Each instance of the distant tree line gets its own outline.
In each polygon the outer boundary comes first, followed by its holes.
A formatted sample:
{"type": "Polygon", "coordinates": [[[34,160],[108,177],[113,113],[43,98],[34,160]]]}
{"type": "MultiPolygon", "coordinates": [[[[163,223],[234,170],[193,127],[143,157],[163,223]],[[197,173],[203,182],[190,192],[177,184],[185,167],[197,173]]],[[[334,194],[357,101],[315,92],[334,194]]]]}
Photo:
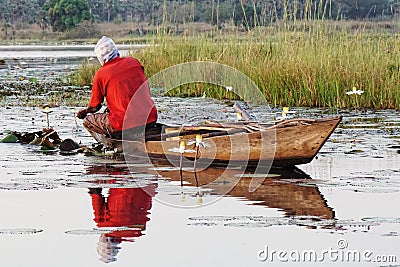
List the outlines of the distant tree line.
{"type": "Polygon", "coordinates": [[[176,25],[192,22],[204,22],[222,27],[227,24],[251,28],[255,26],[266,26],[277,21],[293,21],[307,19],[377,19],[398,17],[400,13],[400,0],[207,0],[201,1],[197,0],[2,0],[2,12],[0,12],[0,20],[2,24],[2,30],[6,31],[10,26],[16,23],[36,23],[44,27],[51,26],[54,31],[66,31],[72,29],[83,21],[99,22],[124,21],[132,21],[137,23],[139,31],[145,25],[161,25],[165,23],[176,25]]]}

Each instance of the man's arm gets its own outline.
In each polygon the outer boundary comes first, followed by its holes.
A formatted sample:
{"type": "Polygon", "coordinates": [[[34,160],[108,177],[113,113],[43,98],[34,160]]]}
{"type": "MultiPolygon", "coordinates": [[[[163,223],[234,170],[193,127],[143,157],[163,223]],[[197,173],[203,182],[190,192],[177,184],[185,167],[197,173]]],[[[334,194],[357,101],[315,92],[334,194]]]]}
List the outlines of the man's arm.
{"type": "Polygon", "coordinates": [[[97,105],[96,107],[92,107],[90,106],[86,108],[81,110],[77,113],[77,117],[80,119],[84,119],[87,115],[89,113],[94,113],[100,110],[102,106],[101,104],[97,105]]]}

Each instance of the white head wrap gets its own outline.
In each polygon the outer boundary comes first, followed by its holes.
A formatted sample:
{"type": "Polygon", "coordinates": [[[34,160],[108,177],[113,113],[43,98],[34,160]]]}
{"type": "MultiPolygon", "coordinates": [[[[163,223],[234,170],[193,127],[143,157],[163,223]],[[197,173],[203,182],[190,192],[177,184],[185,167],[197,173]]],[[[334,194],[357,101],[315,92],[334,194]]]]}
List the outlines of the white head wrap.
{"type": "Polygon", "coordinates": [[[97,43],[95,48],[94,51],[95,52],[98,59],[101,64],[102,65],[107,62],[108,62],[118,56],[120,56],[119,52],[113,40],[105,36],[103,36],[97,43]]]}

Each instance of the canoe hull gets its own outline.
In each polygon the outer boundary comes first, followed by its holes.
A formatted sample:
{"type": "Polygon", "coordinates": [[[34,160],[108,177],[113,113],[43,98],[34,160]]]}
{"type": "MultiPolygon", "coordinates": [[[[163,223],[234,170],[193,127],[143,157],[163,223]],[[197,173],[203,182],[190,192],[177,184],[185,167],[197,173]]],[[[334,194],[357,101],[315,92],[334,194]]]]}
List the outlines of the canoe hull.
{"type": "Polygon", "coordinates": [[[238,133],[231,135],[224,135],[211,137],[203,139],[203,145],[199,146],[198,153],[196,153],[196,147],[194,143],[195,135],[180,136],[177,138],[155,141],[147,141],[144,143],[129,141],[112,140],[103,136],[98,136],[97,140],[109,147],[114,147],[128,155],[132,155],[139,152],[142,156],[148,155],[150,158],[165,159],[171,162],[175,162],[180,160],[179,145],[180,141],[185,141],[187,145],[183,157],[185,161],[193,161],[196,157],[198,162],[211,165],[239,165],[278,166],[291,166],[309,163],[313,159],[335,129],[341,120],[340,116],[330,117],[330,118],[310,120],[311,119],[297,119],[285,121],[277,124],[264,130],[250,133],[238,133]]]}

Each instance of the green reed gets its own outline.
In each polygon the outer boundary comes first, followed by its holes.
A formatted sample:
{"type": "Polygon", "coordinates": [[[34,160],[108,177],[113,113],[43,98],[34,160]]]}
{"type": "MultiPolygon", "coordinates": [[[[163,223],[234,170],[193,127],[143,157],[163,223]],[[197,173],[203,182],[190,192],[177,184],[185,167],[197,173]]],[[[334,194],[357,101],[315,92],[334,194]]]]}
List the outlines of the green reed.
{"type": "Polygon", "coordinates": [[[94,61],[84,60],[81,65],[79,69],[68,76],[68,83],[78,86],[92,85],[94,76],[96,72],[100,67],[100,65],[97,60],[94,61]]]}
{"type": "MultiPolygon", "coordinates": [[[[331,27],[327,21],[308,25],[300,30],[294,28],[290,30],[259,28],[245,33],[222,36],[214,33],[194,36],[176,36],[162,35],[152,39],[150,47],[132,53],[145,67],[146,75],[150,77],[168,67],[181,63],[196,61],[209,61],[228,65],[244,73],[257,84],[271,106],[296,106],[350,108],[400,108],[400,92],[399,88],[400,74],[400,46],[398,41],[399,35],[386,33],[382,31],[350,31],[344,27],[331,27]],[[353,97],[345,94],[354,87],[365,92],[357,98],[357,104],[353,97]]],[[[170,95],[183,96],[200,96],[205,93],[207,97],[222,98],[234,98],[234,95],[228,95],[224,88],[208,84],[190,84],[171,90],[170,95]]],[[[88,72],[81,77],[91,78],[93,68],[79,70],[88,72]]]]}

